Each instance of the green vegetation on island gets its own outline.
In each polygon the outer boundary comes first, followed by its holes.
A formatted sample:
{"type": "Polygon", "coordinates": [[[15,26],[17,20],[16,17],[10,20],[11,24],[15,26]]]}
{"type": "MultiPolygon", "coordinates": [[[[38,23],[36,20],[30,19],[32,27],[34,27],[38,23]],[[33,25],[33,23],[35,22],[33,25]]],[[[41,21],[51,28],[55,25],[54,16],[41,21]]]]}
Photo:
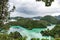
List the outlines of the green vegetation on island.
{"type": "MultiPolygon", "coordinates": [[[[51,36],[55,38],[55,40],[60,40],[60,20],[59,20],[52,16],[48,15],[43,17],[39,20],[33,20],[29,18],[26,19],[26,18],[15,19],[18,20],[13,22],[9,22],[8,21],[10,16],[10,12],[13,12],[15,8],[15,6],[13,6],[13,9],[9,11],[8,10],[9,6],[8,8],[8,1],[10,0],[0,0],[0,40],[26,40],[26,37],[22,37],[21,34],[17,32],[11,33],[9,35],[4,33],[1,33],[1,30],[9,30],[10,26],[23,26],[23,27],[28,29],[39,28],[45,28],[49,25],[53,24],[57,24],[56,25],[52,30],[42,31],[41,32],[43,36],[51,36]],[[4,24],[4,22],[8,22],[8,23],[4,24]]],[[[52,1],[53,1],[55,0],[49,0],[51,1],[51,2],[47,3],[49,2],[47,2],[48,0],[46,1],[45,2],[46,7],[47,6],[51,6],[51,5],[52,1]],[[48,3],[49,5],[46,4],[48,3]]],[[[40,40],[37,38],[33,38],[30,40],[40,40]]],[[[41,39],[44,40],[48,40],[46,39],[41,39]]],[[[40,0],[38,0],[38,1],[39,1],[40,0]]],[[[42,1],[43,1],[44,0],[42,0],[42,1]]]]}

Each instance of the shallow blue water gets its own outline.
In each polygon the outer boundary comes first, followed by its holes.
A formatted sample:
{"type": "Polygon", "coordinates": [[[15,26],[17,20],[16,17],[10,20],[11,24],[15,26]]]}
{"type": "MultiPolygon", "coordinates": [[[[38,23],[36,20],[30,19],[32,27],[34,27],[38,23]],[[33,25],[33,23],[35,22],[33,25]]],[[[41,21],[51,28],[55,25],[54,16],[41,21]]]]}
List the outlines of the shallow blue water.
{"type": "Polygon", "coordinates": [[[28,37],[27,40],[30,40],[31,38],[39,38],[42,39],[42,38],[46,38],[50,40],[51,37],[50,36],[48,37],[48,36],[42,36],[42,34],[39,32],[47,30],[48,28],[51,30],[52,28],[54,28],[55,25],[47,26],[47,28],[35,28],[31,30],[29,30],[20,26],[11,26],[11,28],[9,29],[9,31],[8,31],[8,35],[10,32],[15,32],[15,31],[19,32],[24,37],[24,36],[27,36],[28,37]],[[49,28],[50,27],[50,28],[49,28]]]}

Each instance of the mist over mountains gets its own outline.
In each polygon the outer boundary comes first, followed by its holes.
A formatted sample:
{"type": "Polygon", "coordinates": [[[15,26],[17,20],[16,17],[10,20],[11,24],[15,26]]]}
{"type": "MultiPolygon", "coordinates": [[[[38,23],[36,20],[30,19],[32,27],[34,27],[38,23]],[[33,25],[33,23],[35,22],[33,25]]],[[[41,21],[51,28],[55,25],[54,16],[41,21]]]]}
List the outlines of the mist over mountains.
{"type": "MultiPolygon", "coordinates": [[[[24,18],[28,19],[39,20],[43,17],[42,16],[30,17],[26,17],[28,18],[19,16],[17,17],[10,17],[10,19],[17,19],[24,18]]],[[[60,20],[60,15],[56,16],[52,16],[54,17],[59,20],[60,20]]]]}

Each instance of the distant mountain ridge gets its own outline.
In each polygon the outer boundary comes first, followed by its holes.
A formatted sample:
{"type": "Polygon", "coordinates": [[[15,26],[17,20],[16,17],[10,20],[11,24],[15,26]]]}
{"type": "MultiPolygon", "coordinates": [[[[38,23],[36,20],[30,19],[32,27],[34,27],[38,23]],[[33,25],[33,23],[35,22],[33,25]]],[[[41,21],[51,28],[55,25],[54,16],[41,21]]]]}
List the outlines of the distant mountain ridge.
{"type": "MultiPolygon", "coordinates": [[[[39,20],[41,19],[41,16],[36,16],[38,17],[29,17],[31,18],[28,17],[27,19],[39,20]]],[[[12,17],[9,19],[17,19],[24,18],[26,17],[12,17]]]]}
{"type": "MultiPolygon", "coordinates": [[[[28,16],[28,19],[39,20],[43,17],[40,16],[35,16],[37,17],[31,17],[29,18],[28,16]]],[[[16,19],[25,18],[27,17],[12,17],[9,19],[16,19]]],[[[57,19],[60,20],[60,15],[56,16],[53,16],[57,19]]]]}
{"type": "Polygon", "coordinates": [[[38,17],[31,17],[37,19],[41,19],[41,16],[36,16],[38,17]]]}
{"type": "Polygon", "coordinates": [[[59,16],[55,16],[55,19],[56,17],[59,21],[60,19],[60,14],[59,16]]]}

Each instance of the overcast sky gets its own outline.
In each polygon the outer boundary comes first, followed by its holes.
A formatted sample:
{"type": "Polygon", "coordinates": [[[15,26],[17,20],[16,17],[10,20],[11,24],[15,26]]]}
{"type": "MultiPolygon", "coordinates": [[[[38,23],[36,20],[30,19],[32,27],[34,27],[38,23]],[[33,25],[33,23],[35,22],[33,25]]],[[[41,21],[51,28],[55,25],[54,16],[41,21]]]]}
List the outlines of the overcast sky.
{"type": "Polygon", "coordinates": [[[13,17],[18,16],[27,17],[40,16],[51,15],[55,16],[56,15],[60,15],[60,0],[55,0],[55,1],[51,3],[53,4],[49,7],[46,7],[44,2],[40,1],[41,2],[36,2],[36,0],[9,0],[10,6],[10,10],[14,4],[16,7],[15,11],[10,13],[12,14],[9,16],[13,17]]]}

